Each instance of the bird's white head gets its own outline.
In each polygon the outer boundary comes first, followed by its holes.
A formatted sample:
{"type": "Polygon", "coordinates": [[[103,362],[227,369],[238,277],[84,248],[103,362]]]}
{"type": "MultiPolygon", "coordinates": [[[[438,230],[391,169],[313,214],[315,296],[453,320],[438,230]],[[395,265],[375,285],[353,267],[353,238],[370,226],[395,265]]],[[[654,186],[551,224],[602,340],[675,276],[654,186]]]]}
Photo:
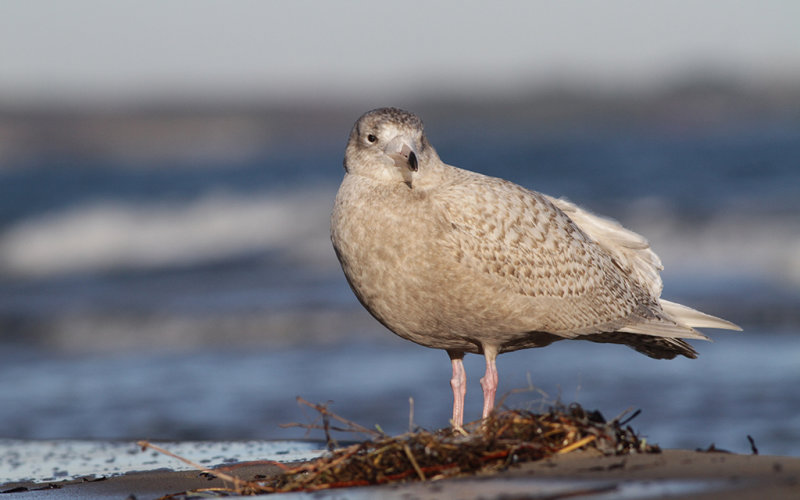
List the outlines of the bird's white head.
{"type": "Polygon", "coordinates": [[[379,108],[366,113],[358,119],[351,132],[345,154],[344,167],[349,174],[362,175],[384,183],[404,183],[411,188],[428,167],[438,161],[438,156],[425,137],[422,120],[412,113],[396,108],[379,108]]]}

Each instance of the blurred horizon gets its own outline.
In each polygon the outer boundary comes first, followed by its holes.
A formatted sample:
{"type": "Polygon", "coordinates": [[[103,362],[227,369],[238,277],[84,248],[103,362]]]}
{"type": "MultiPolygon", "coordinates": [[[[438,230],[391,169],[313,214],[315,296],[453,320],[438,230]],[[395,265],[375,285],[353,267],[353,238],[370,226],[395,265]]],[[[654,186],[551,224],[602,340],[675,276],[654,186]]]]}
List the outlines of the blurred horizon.
{"type": "Polygon", "coordinates": [[[800,117],[800,81],[777,84],[743,85],[711,73],[699,73],[674,82],[674,86],[626,91],[591,90],[578,85],[541,88],[513,93],[486,93],[480,99],[459,95],[430,94],[411,98],[297,102],[284,102],[242,98],[238,102],[210,100],[196,101],[158,99],[136,103],[73,103],[9,106],[0,101],[0,170],[22,166],[41,155],[65,154],[90,158],[104,157],[129,158],[128,167],[145,167],[155,161],[196,162],[200,165],[214,161],[251,156],[276,147],[297,146],[306,141],[303,147],[330,146],[331,141],[343,142],[356,118],[370,109],[387,106],[402,107],[419,114],[434,137],[465,131],[469,124],[507,128],[515,127],[533,134],[545,134],[596,126],[627,128],[646,127],[687,134],[692,131],[731,127],[748,122],[790,122],[800,117]]]}

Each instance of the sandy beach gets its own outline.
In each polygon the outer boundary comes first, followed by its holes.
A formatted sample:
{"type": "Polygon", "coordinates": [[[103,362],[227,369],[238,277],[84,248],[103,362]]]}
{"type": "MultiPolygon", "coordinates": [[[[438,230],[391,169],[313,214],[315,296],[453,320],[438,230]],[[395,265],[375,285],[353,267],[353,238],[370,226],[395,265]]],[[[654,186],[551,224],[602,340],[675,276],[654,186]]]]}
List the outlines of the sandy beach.
{"type": "MultiPolygon", "coordinates": [[[[620,456],[602,456],[591,450],[571,453],[512,467],[498,473],[434,481],[317,491],[313,498],[457,498],[461,499],[494,498],[661,498],[704,499],[708,498],[747,499],[792,499],[800,497],[800,458],[791,457],[736,454],[714,451],[665,450],[661,453],[620,456]]],[[[11,500],[33,499],[118,498],[154,499],[164,495],[202,488],[223,487],[224,483],[195,470],[176,471],[161,467],[157,470],[130,472],[112,477],[77,478],[60,482],[12,482],[0,485],[0,490],[11,500]]],[[[280,470],[276,466],[251,461],[225,465],[216,469],[249,480],[276,474],[280,470]]],[[[289,493],[288,498],[308,498],[308,493],[289,493]]]]}

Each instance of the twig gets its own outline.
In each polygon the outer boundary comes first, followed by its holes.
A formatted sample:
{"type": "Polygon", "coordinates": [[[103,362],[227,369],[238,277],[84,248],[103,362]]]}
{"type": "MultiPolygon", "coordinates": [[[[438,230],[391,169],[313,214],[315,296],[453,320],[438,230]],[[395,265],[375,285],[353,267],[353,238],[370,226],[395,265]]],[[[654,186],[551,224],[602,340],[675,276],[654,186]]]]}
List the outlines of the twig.
{"type": "Polygon", "coordinates": [[[595,440],[597,436],[593,435],[590,435],[565,447],[561,449],[556,452],[558,454],[563,454],[568,453],[582,447],[587,444],[595,440]]]}
{"type": "Polygon", "coordinates": [[[409,433],[413,432],[414,427],[413,423],[414,411],[414,401],[413,397],[409,397],[409,433]]]}
{"type": "Polygon", "coordinates": [[[628,417],[624,421],[620,419],[633,410],[633,407],[629,407],[612,420],[611,422],[618,422],[620,427],[624,426],[635,418],[641,413],[641,409],[636,410],[628,417]]]}
{"type": "Polygon", "coordinates": [[[404,443],[403,446],[405,453],[414,469],[417,473],[420,479],[425,482],[426,478],[424,474],[412,453],[410,448],[407,443],[404,443]]]}
{"type": "Polygon", "coordinates": [[[326,406],[312,403],[299,396],[297,398],[297,402],[308,406],[316,410],[322,414],[329,416],[336,420],[349,426],[352,431],[358,432],[375,437],[383,437],[385,434],[372,430],[339,416],[334,413],[329,411],[326,406]]]}
{"type": "Polygon", "coordinates": [[[758,455],[759,453],[754,440],[751,435],[746,436],[749,442],[751,447],[751,451],[753,455],[758,455]]]}
{"type": "Polygon", "coordinates": [[[339,457],[317,469],[314,475],[310,475],[307,481],[303,482],[308,482],[312,481],[323,472],[324,472],[336,466],[345,461],[358,452],[362,444],[356,444],[342,450],[343,454],[339,457]]]}
{"type": "Polygon", "coordinates": [[[175,454],[165,449],[144,440],[137,442],[137,445],[141,447],[144,452],[148,448],[181,461],[201,471],[201,472],[215,476],[225,481],[232,482],[237,489],[238,489],[243,481],[239,478],[217,471],[212,470],[205,467],[190,460],[175,454]]]}

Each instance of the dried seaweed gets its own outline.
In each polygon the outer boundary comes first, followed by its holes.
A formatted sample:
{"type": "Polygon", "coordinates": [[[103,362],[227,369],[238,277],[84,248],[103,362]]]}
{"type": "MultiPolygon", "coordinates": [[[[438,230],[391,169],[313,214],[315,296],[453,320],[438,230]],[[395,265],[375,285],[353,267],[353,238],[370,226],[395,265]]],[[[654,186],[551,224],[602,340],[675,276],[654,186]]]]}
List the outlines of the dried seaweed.
{"type": "Polygon", "coordinates": [[[621,423],[623,414],[608,423],[598,411],[588,412],[577,404],[552,406],[547,412],[538,414],[525,410],[513,409],[495,412],[486,419],[469,424],[462,429],[447,428],[434,431],[420,430],[393,437],[366,428],[335,415],[324,405],[314,405],[298,398],[302,402],[316,409],[322,417],[322,423],[303,426],[323,430],[331,444],[330,430],[341,430],[370,434],[371,439],[344,447],[336,448],[317,459],[293,467],[274,462],[281,470],[280,474],[257,481],[245,481],[212,471],[205,471],[232,483],[230,489],[214,489],[215,494],[231,493],[241,495],[305,491],[372,485],[421,480],[426,481],[473,474],[486,474],[521,463],[539,460],[553,455],[567,453],[580,449],[593,448],[605,455],[619,455],[644,452],[660,452],[659,448],[640,439],[631,427],[621,423]],[[347,427],[333,427],[330,419],[343,423],[347,427]]]}

